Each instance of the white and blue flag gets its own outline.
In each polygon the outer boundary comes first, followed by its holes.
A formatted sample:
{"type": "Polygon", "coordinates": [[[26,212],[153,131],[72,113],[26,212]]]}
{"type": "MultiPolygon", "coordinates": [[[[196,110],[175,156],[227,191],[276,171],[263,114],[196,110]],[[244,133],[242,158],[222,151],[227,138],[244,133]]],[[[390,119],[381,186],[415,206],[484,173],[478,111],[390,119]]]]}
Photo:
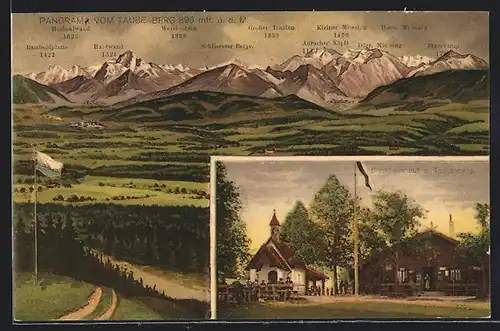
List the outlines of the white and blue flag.
{"type": "Polygon", "coordinates": [[[62,162],[57,161],[53,159],[48,155],[41,152],[35,152],[35,169],[39,171],[48,177],[53,178],[60,177],[62,172],[63,164],[62,162]]]}

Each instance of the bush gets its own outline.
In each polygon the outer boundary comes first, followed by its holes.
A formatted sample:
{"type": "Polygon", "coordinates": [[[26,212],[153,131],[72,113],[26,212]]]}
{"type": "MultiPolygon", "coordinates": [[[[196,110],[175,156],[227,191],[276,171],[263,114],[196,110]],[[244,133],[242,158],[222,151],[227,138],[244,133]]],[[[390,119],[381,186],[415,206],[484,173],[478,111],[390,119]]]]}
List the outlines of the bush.
{"type": "Polygon", "coordinates": [[[73,194],[74,195],[72,195],[65,200],[68,202],[78,202],[79,200],[78,196],[73,194]]]}

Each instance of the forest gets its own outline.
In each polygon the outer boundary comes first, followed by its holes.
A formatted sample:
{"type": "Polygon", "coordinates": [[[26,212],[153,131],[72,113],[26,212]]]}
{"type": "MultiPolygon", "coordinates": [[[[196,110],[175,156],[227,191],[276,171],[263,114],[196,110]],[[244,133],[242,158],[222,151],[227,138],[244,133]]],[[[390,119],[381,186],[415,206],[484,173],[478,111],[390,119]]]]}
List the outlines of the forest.
{"type": "MultiPolygon", "coordinates": [[[[72,249],[60,248],[65,246],[58,234],[72,231],[67,240],[78,240],[83,245],[119,259],[123,259],[149,265],[162,267],[183,272],[205,272],[209,265],[209,236],[209,208],[153,206],[125,206],[113,204],[69,205],[53,204],[39,204],[37,208],[38,227],[41,235],[39,243],[40,266],[51,265],[52,261],[64,260],[64,256],[71,260],[72,249]]],[[[19,238],[26,238],[17,244],[27,246],[14,254],[24,270],[32,267],[33,244],[33,204],[14,204],[13,226],[19,238]]]]}

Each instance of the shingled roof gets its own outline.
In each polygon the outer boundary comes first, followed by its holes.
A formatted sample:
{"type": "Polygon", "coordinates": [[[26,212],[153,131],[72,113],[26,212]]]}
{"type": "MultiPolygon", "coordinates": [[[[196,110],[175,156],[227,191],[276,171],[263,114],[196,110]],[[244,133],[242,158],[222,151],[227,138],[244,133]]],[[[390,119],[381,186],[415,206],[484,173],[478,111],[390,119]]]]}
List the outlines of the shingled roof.
{"type": "Polygon", "coordinates": [[[268,257],[270,261],[274,262],[279,268],[287,270],[291,270],[291,267],[280,255],[273,247],[264,244],[260,247],[258,251],[250,261],[247,266],[245,270],[254,269],[259,269],[263,267],[256,264],[263,255],[268,257]]]}
{"type": "Polygon", "coordinates": [[[273,215],[271,220],[269,224],[271,226],[280,226],[280,224],[276,216],[275,211],[274,209],[273,214],[273,215]]]}
{"type": "MultiPolygon", "coordinates": [[[[426,239],[426,235],[428,239],[434,236],[442,239],[445,241],[455,245],[459,244],[457,240],[442,233],[438,231],[431,229],[427,229],[427,230],[420,232],[409,238],[403,241],[402,243],[405,243],[417,240],[426,239]]],[[[390,251],[390,248],[386,247],[380,251],[369,256],[368,258],[361,262],[362,265],[370,263],[390,251]]]]}

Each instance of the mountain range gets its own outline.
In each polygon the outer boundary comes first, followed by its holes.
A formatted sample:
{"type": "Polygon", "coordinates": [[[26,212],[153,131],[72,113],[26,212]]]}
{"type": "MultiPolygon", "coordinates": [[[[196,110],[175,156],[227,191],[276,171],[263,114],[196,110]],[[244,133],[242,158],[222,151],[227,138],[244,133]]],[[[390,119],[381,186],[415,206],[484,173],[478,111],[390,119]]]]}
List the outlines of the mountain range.
{"type": "Polygon", "coordinates": [[[402,79],[429,75],[450,70],[459,70],[488,69],[488,62],[472,54],[460,54],[454,51],[449,51],[436,59],[418,55],[397,57],[383,50],[366,48],[359,50],[348,50],[342,54],[332,49],[313,50],[303,56],[294,55],[282,63],[264,68],[243,63],[236,59],[216,66],[193,69],[180,64],[176,65],[157,64],[144,61],[129,50],[120,55],[114,60],[107,61],[99,65],[85,67],[74,65],[68,70],[58,65],[51,65],[45,72],[24,74],[25,77],[58,92],[66,98],[77,103],[100,103],[124,105],[180,94],[201,91],[226,93],[268,98],[276,98],[293,95],[329,109],[341,109],[366,97],[378,87],[386,86],[402,79]]]}

